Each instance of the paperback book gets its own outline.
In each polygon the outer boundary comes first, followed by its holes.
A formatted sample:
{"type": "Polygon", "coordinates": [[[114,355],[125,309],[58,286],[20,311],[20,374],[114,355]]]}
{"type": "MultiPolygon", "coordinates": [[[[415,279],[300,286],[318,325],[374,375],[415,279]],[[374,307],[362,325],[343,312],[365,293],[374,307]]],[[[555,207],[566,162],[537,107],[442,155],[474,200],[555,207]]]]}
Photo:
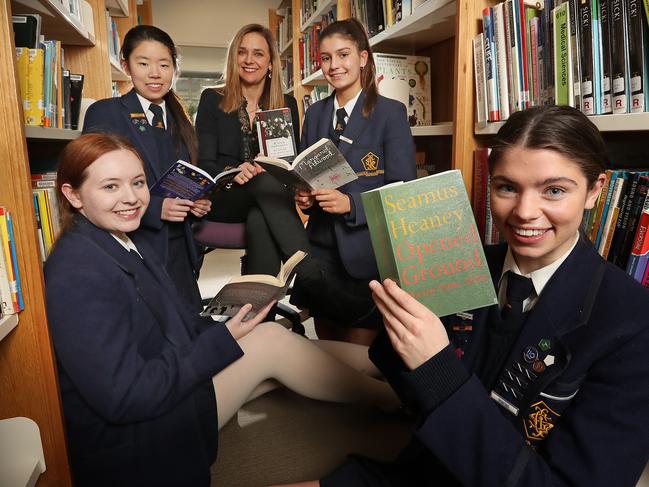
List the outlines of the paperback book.
{"type": "Polygon", "coordinates": [[[294,136],[294,132],[290,108],[279,108],[281,109],[262,111],[257,113],[257,131],[260,151],[264,156],[282,159],[291,162],[297,156],[297,150],[294,136]]]}
{"type": "Polygon", "coordinates": [[[208,173],[200,168],[182,160],[177,160],[161,177],[150,189],[150,194],[164,197],[185,199],[194,201],[200,198],[210,191],[217,191],[221,190],[231,183],[235,176],[240,172],[240,168],[234,168],[224,171],[213,177],[208,173]]]}
{"type": "Polygon", "coordinates": [[[459,170],[451,170],[408,182],[394,183],[366,192],[361,195],[381,279],[389,278],[394,280],[406,291],[440,317],[498,303],[478,231],[461,174],[459,170]]]}
{"type": "Polygon", "coordinates": [[[201,314],[203,316],[219,315],[233,317],[246,304],[252,304],[252,309],[244,319],[249,319],[253,317],[271,301],[278,301],[285,296],[295,272],[295,268],[307,254],[302,251],[296,251],[286,262],[281,265],[280,270],[277,276],[263,275],[243,275],[232,278],[208,304],[201,314]]]}
{"type": "Polygon", "coordinates": [[[309,190],[318,189],[336,189],[358,178],[356,174],[337,147],[330,139],[322,138],[299,154],[294,160],[292,165],[285,160],[263,156],[259,156],[254,160],[269,173],[281,182],[297,189],[309,190]]]}

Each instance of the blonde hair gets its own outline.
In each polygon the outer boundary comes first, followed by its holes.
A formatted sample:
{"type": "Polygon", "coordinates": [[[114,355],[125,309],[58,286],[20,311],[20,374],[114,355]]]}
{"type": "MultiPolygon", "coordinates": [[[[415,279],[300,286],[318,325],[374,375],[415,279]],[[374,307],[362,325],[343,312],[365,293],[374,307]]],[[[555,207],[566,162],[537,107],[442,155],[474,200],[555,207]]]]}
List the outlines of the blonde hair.
{"type": "Polygon", "coordinates": [[[225,83],[217,90],[224,95],[219,107],[227,114],[238,110],[243,100],[243,96],[240,79],[238,73],[238,51],[244,36],[250,33],[258,33],[266,40],[269,50],[271,66],[271,78],[265,78],[263,95],[260,104],[265,109],[276,109],[284,106],[284,97],[281,80],[281,63],[276,45],[269,29],[259,24],[249,24],[244,26],[237,32],[229,45],[226,62],[226,70],[224,78],[225,83]]]}

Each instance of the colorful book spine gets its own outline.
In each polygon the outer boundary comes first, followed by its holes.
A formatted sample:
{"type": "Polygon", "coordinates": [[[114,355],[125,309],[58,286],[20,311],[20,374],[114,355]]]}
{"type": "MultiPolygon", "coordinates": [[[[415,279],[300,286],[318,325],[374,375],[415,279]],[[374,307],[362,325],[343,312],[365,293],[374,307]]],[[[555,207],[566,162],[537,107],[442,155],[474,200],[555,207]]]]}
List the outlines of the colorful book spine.
{"type": "Polygon", "coordinates": [[[484,8],[482,14],[483,21],[485,70],[487,88],[488,120],[491,122],[500,121],[499,95],[498,88],[498,78],[497,61],[495,53],[495,44],[493,26],[493,10],[490,8],[484,8]]]}
{"type": "Polygon", "coordinates": [[[498,96],[500,107],[500,116],[501,120],[505,120],[509,118],[510,113],[509,90],[508,77],[509,79],[509,63],[508,59],[509,51],[507,48],[504,8],[504,3],[499,3],[493,7],[493,25],[496,63],[498,74],[498,96]]]}
{"type": "Polygon", "coordinates": [[[629,55],[626,19],[627,15],[626,10],[626,4],[625,0],[610,0],[611,30],[611,56],[612,112],[616,114],[627,113],[629,109],[630,93],[629,89],[628,74],[629,55]]]}
{"type": "Polygon", "coordinates": [[[24,109],[26,124],[38,126],[43,125],[45,113],[44,108],[44,94],[43,90],[44,70],[44,53],[43,49],[29,49],[28,77],[27,95],[26,105],[24,109]]]}
{"type": "Polygon", "coordinates": [[[557,105],[571,105],[574,103],[573,94],[572,59],[572,52],[570,38],[570,12],[568,2],[555,7],[553,11],[554,33],[554,46],[555,50],[554,63],[554,73],[555,101],[557,105]]]}
{"type": "Polygon", "coordinates": [[[12,263],[15,279],[18,310],[24,310],[24,301],[17,256],[15,235],[13,225],[13,220],[11,213],[7,213],[7,225],[12,263]]]}
{"type": "Polygon", "coordinates": [[[602,92],[602,114],[612,113],[612,89],[611,76],[612,70],[611,47],[611,27],[610,5],[609,0],[599,0],[601,32],[602,63],[601,67],[602,77],[601,76],[602,92]]]}
{"type": "Polygon", "coordinates": [[[639,281],[649,256],[649,238],[646,237],[649,230],[649,193],[645,199],[643,206],[643,211],[639,219],[634,238],[632,249],[626,269],[627,274],[639,281]]]}
{"type": "Polygon", "coordinates": [[[479,33],[473,40],[474,68],[474,72],[476,96],[476,118],[478,126],[483,127],[487,126],[488,116],[488,107],[486,95],[487,88],[486,83],[484,49],[485,38],[484,33],[479,33]]]}
{"type": "Polygon", "coordinates": [[[628,30],[629,70],[629,78],[631,95],[630,108],[631,112],[636,113],[645,111],[645,99],[649,91],[649,84],[648,80],[649,74],[647,54],[647,25],[641,11],[640,0],[626,0],[627,4],[628,22],[627,20],[628,30]]]}
{"type": "Polygon", "coordinates": [[[603,206],[600,222],[596,237],[594,241],[595,246],[599,249],[602,237],[606,224],[610,207],[611,200],[615,191],[616,183],[617,179],[620,175],[620,171],[612,171],[605,202],[603,206]]]}
{"type": "Polygon", "coordinates": [[[20,311],[17,289],[15,270],[15,266],[13,264],[10,240],[8,226],[9,215],[7,209],[3,207],[0,207],[0,244],[4,258],[4,262],[9,283],[10,297],[14,312],[20,311]]]}

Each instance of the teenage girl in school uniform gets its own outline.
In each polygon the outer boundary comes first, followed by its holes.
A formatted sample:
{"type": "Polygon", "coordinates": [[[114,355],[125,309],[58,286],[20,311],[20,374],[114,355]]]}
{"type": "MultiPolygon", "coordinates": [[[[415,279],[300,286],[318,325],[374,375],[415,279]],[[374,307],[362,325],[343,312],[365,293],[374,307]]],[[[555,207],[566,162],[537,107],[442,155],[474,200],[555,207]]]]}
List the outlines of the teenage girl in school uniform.
{"type": "Polygon", "coordinates": [[[200,316],[183,304],[144,234],[137,231],[150,201],[143,162],[132,145],[120,138],[103,134],[86,134],[68,144],[61,155],[57,179],[59,198],[66,225],[45,265],[45,276],[48,320],[55,352],[72,470],[76,487],[151,486],[161,487],[210,486],[210,467],[216,458],[219,429],[233,417],[242,404],[282,384],[307,397],[336,402],[372,404],[387,410],[396,409],[399,401],[387,383],[368,376],[356,369],[372,370],[365,348],[345,343],[323,343],[306,339],[275,323],[259,323],[272,303],[251,320],[242,320],[251,307],[247,305],[224,325],[200,316]]]}
{"type": "Polygon", "coordinates": [[[382,314],[386,331],[370,348],[370,357],[420,420],[414,439],[395,463],[386,464],[355,456],[318,484],[322,486],[490,486],[494,485],[529,486],[635,486],[649,458],[649,337],[648,292],[618,268],[602,259],[580,231],[584,209],[593,208],[602,186],[607,162],[603,138],[587,117],[574,108],[545,106],[514,113],[496,135],[489,158],[491,181],[491,209],[495,223],[507,242],[485,249],[500,304],[441,320],[390,280],[370,283],[374,298],[382,314]]]}
{"type": "Polygon", "coordinates": [[[326,136],[335,142],[358,176],[356,180],[335,190],[299,191],[295,197],[299,207],[309,214],[308,233],[313,252],[323,263],[325,279],[354,297],[342,303],[328,302],[326,306],[318,306],[311,295],[318,290],[309,289],[297,280],[293,299],[294,303],[306,305],[317,319],[316,330],[321,338],[341,339],[369,345],[380,324],[380,317],[372,311],[373,305],[367,283],[378,275],[360,194],[394,181],[414,179],[416,175],[414,142],[408,122],[406,108],[403,104],[379,95],[375,79],[375,67],[372,53],[364,27],[354,18],[331,23],[321,32],[319,42],[322,71],[328,82],[335,90],[327,99],[317,102],[306,111],[301,142],[303,149],[326,136]]]}
{"type": "MultiPolygon", "coordinates": [[[[115,134],[126,138],[136,147],[145,162],[147,183],[150,187],[178,158],[195,164],[197,160],[197,141],[191,122],[172,87],[174,79],[178,72],[177,53],[174,41],[163,31],[153,26],[141,25],[133,28],[126,34],[121,51],[123,68],[131,78],[133,89],[122,97],[102,100],[95,103],[89,108],[84,121],[83,133],[99,132],[115,134]]],[[[192,234],[190,223],[194,218],[203,218],[212,207],[209,200],[200,199],[193,202],[188,200],[153,196],[139,230],[155,249],[184,300],[195,309],[201,309],[201,297],[197,282],[201,259],[192,234]]]]}

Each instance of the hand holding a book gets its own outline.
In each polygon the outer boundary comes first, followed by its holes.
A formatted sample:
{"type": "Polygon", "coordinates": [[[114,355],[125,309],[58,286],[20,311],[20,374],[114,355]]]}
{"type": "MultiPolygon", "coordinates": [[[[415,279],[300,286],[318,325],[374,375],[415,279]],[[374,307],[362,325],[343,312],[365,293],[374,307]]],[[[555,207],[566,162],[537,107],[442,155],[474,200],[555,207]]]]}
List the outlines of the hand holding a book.
{"type": "Polygon", "coordinates": [[[263,172],[263,170],[258,164],[254,164],[249,162],[244,162],[238,166],[242,170],[234,179],[238,184],[243,185],[249,181],[261,172],[263,172]]]}
{"type": "Polygon", "coordinates": [[[343,193],[336,189],[316,189],[311,193],[323,211],[333,214],[339,214],[343,215],[349,213],[351,210],[351,204],[349,196],[347,194],[343,193]]]}
{"type": "Polygon", "coordinates": [[[370,283],[374,301],[382,314],[385,327],[393,347],[408,367],[413,370],[420,366],[447,346],[449,341],[445,328],[439,319],[435,314],[409,294],[401,289],[393,280],[386,279],[382,284],[375,280],[370,283]]]}
{"type": "Polygon", "coordinates": [[[166,221],[175,222],[180,222],[184,221],[188,214],[196,204],[190,200],[175,198],[164,198],[162,206],[161,219],[166,221]]]}
{"type": "Polygon", "coordinates": [[[190,210],[193,215],[199,218],[203,218],[211,209],[212,204],[210,200],[204,199],[199,199],[194,201],[194,206],[190,210]]]}
{"type": "Polygon", "coordinates": [[[271,301],[258,312],[254,317],[244,321],[245,316],[249,313],[252,308],[252,304],[247,304],[241,307],[238,313],[228,320],[225,325],[232,336],[237,340],[244,337],[253,330],[254,330],[256,326],[264,320],[275,303],[275,301],[271,301]]]}

